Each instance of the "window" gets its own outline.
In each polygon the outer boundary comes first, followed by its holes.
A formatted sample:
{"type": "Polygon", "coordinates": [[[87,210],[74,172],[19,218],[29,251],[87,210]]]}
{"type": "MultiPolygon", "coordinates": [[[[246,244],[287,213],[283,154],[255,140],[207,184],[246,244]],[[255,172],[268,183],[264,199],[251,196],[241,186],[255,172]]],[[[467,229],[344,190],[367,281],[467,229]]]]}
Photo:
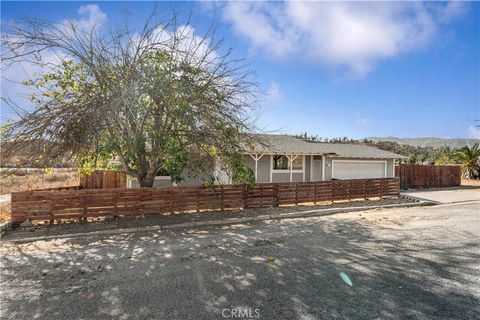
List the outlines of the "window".
{"type": "Polygon", "coordinates": [[[288,166],[289,162],[288,158],[284,155],[279,155],[281,156],[273,156],[273,169],[276,170],[288,170],[289,168],[288,166]]]}
{"type": "MultiPolygon", "coordinates": [[[[273,170],[290,170],[289,161],[286,155],[274,155],[273,158],[273,170]]],[[[303,156],[297,156],[293,161],[293,165],[292,170],[299,170],[299,171],[303,170],[303,156]]]]}
{"type": "Polygon", "coordinates": [[[293,162],[293,170],[302,170],[303,168],[303,156],[297,156],[293,162]]]}

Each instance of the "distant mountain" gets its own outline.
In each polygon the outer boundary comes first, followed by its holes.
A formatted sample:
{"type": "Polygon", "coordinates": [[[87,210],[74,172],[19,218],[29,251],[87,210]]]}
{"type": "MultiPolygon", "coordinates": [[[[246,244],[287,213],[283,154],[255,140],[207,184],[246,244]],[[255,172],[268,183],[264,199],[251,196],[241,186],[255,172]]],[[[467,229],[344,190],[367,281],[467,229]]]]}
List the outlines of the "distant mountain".
{"type": "Polygon", "coordinates": [[[461,138],[455,139],[445,139],[432,137],[418,138],[408,138],[386,137],[368,137],[365,139],[376,141],[386,141],[395,142],[399,144],[403,144],[412,146],[417,147],[430,147],[437,148],[449,146],[451,148],[455,149],[463,147],[466,145],[471,146],[476,143],[480,143],[480,139],[465,139],[461,138]]]}

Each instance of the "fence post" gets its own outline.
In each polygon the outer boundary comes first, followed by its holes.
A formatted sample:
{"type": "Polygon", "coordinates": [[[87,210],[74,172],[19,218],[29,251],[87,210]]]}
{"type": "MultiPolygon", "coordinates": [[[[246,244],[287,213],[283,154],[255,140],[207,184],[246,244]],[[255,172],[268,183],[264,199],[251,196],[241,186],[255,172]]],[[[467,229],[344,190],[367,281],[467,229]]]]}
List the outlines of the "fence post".
{"type": "Polygon", "coordinates": [[[54,224],[54,217],[53,210],[54,206],[53,204],[51,192],[49,192],[50,204],[50,210],[49,210],[51,218],[49,222],[50,224],[54,224]]]}
{"type": "Polygon", "coordinates": [[[277,207],[279,206],[278,188],[278,184],[274,184],[273,187],[274,206],[277,207]]]}
{"type": "Polygon", "coordinates": [[[351,198],[351,180],[348,180],[348,199],[350,202],[351,198]]]}
{"type": "Polygon", "coordinates": [[[243,208],[246,209],[248,208],[247,201],[247,193],[246,186],[244,185],[242,185],[242,196],[243,204],[243,208]]]}
{"type": "Polygon", "coordinates": [[[114,208],[113,215],[116,217],[118,214],[118,202],[119,194],[118,196],[119,189],[115,189],[114,194],[114,208]]]}
{"type": "Polygon", "coordinates": [[[380,181],[380,198],[382,198],[384,194],[384,179],[381,178],[380,181]]]}
{"type": "Polygon", "coordinates": [[[223,183],[221,186],[220,184],[221,196],[221,210],[223,211],[225,210],[224,197],[224,188],[223,183]]]}
{"type": "Polygon", "coordinates": [[[368,200],[367,195],[367,180],[364,179],[363,182],[362,186],[363,186],[364,199],[367,200],[368,200]]]}
{"type": "Polygon", "coordinates": [[[197,187],[195,190],[195,196],[196,212],[199,212],[200,210],[200,193],[201,187],[197,187]]]}
{"type": "Polygon", "coordinates": [[[334,202],[335,194],[334,196],[335,190],[335,186],[334,188],[335,183],[332,181],[330,181],[331,198],[331,200],[332,204],[334,202]]]}
{"type": "Polygon", "coordinates": [[[85,193],[81,195],[81,197],[83,205],[83,216],[82,220],[85,221],[87,221],[87,193],[85,193]]]}

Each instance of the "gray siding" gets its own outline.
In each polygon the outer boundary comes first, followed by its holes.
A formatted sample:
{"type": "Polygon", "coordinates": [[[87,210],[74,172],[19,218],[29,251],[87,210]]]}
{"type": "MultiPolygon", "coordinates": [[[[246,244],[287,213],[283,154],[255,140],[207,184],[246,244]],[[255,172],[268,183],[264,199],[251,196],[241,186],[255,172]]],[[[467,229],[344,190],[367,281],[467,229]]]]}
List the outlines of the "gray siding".
{"type": "MultiPolygon", "coordinates": [[[[205,176],[204,178],[200,177],[192,177],[184,176],[184,180],[180,183],[176,184],[176,186],[196,186],[203,185],[206,180],[210,179],[205,176]]],[[[169,176],[167,179],[166,177],[156,177],[154,181],[153,187],[169,187],[174,186],[169,176]]],[[[135,188],[139,188],[140,186],[137,179],[135,178],[131,178],[131,181],[127,187],[135,188]]]]}
{"type": "MultiPolygon", "coordinates": [[[[285,182],[290,182],[290,173],[288,172],[273,172],[272,178],[272,182],[280,183],[285,182]]],[[[302,182],[303,180],[303,174],[294,172],[293,174],[292,172],[292,182],[302,182]]]]}
{"type": "Polygon", "coordinates": [[[311,181],[311,165],[312,156],[305,156],[305,169],[304,167],[305,173],[305,181],[311,181]]]}
{"type": "MultiPolygon", "coordinates": [[[[322,160],[313,160],[313,156],[305,156],[305,165],[304,169],[305,173],[305,181],[322,181],[322,160]]],[[[257,173],[258,177],[256,182],[261,183],[270,182],[271,162],[271,155],[264,155],[258,162],[257,173]]],[[[202,177],[189,177],[185,173],[184,177],[184,181],[178,184],[178,186],[194,186],[201,185],[212,176],[206,174],[202,177]]],[[[290,172],[274,172],[272,174],[272,182],[290,182],[290,172]]],[[[332,176],[332,158],[325,157],[325,180],[331,180],[332,176]]],[[[173,186],[171,180],[167,179],[156,179],[154,183],[154,187],[173,186]]],[[[393,177],[394,175],[393,169],[394,163],[394,159],[387,159],[387,177],[393,177]]],[[[295,171],[292,175],[292,182],[303,182],[303,174],[295,171]]],[[[245,162],[254,170],[254,161],[249,155],[245,155],[245,162]]],[[[351,160],[360,160],[364,161],[371,160],[383,160],[381,159],[366,159],[344,158],[336,158],[334,159],[351,160]]],[[[135,178],[132,182],[132,187],[139,187],[139,185],[135,178]]],[[[221,175],[225,172],[216,172],[217,175],[221,175]]],[[[222,179],[227,181],[230,179],[222,179]]],[[[212,175],[214,170],[212,168],[212,175]]]]}
{"type": "MultiPolygon", "coordinates": [[[[257,168],[257,182],[261,183],[264,182],[270,182],[270,155],[264,155],[259,161],[258,159],[257,168]]],[[[245,155],[245,160],[247,164],[248,165],[253,169],[251,170],[255,170],[255,161],[249,155],[245,155]]]]}
{"type": "MultiPolygon", "coordinates": [[[[331,180],[332,178],[332,158],[326,157],[325,158],[325,179],[323,180],[331,180]]],[[[343,158],[341,159],[345,159],[347,158],[343,158]]]]}
{"type": "MultiPolygon", "coordinates": [[[[173,186],[173,183],[172,183],[170,178],[162,177],[156,177],[156,178],[154,181],[153,187],[169,187],[173,186]]],[[[136,188],[140,188],[140,185],[137,179],[135,178],[131,178],[131,183],[130,181],[127,187],[136,188]]]]}

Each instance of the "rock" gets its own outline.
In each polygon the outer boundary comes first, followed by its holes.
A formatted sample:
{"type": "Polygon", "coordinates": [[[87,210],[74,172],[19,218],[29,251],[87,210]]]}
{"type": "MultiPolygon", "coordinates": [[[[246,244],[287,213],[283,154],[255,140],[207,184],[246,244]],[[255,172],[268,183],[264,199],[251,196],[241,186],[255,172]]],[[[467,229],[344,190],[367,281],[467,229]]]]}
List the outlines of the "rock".
{"type": "Polygon", "coordinates": [[[26,220],[21,223],[20,222],[20,227],[31,227],[32,225],[30,220],[28,219],[26,220]]]}

